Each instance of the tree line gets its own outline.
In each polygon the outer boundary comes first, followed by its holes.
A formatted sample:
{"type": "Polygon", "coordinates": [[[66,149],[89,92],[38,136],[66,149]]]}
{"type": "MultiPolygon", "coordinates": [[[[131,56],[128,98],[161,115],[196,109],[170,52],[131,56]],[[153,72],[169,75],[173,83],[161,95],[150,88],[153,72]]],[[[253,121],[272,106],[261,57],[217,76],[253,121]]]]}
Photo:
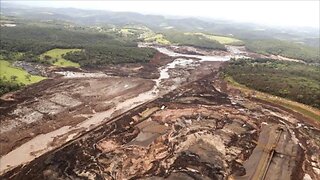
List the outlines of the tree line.
{"type": "Polygon", "coordinates": [[[229,62],[228,66],[224,69],[224,73],[231,76],[234,80],[249,87],[257,90],[275,95],[286,98],[306,104],[310,105],[317,108],[320,108],[320,70],[319,66],[308,65],[300,63],[279,61],[275,60],[267,59],[242,59],[240,60],[233,60],[229,62]]]}

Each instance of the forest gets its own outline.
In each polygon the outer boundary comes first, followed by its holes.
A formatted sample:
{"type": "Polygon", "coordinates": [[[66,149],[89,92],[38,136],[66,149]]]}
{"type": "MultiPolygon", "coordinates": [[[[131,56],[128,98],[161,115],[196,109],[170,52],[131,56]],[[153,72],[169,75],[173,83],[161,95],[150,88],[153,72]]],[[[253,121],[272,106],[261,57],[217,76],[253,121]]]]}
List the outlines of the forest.
{"type": "MultiPolygon", "coordinates": [[[[32,61],[39,61],[39,55],[49,50],[56,48],[74,48],[85,49],[86,55],[92,59],[94,59],[87,62],[83,62],[89,59],[81,58],[82,64],[96,63],[100,65],[104,63],[141,62],[146,62],[146,59],[151,57],[154,52],[147,48],[138,48],[136,43],[132,41],[128,41],[112,34],[78,31],[74,31],[62,28],[31,26],[25,25],[23,26],[12,27],[8,28],[4,27],[1,30],[1,39],[0,52],[2,57],[9,60],[13,57],[11,53],[23,53],[23,55],[15,60],[32,61]],[[122,58],[117,61],[120,54],[122,58]],[[110,52],[117,50],[114,54],[110,52]],[[119,52],[124,50],[128,50],[125,52],[119,52]],[[96,48],[98,50],[92,50],[96,48]]],[[[74,60],[70,54],[67,56],[72,60],[74,60]]]]}
{"type": "Polygon", "coordinates": [[[232,77],[235,81],[244,85],[251,88],[278,96],[286,98],[306,104],[313,106],[313,107],[320,108],[320,68],[316,66],[299,63],[292,62],[280,61],[268,59],[243,59],[239,60],[233,60],[228,63],[229,64],[224,70],[225,74],[232,77]]]}
{"type": "Polygon", "coordinates": [[[64,49],[73,49],[71,48],[82,49],[79,51],[66,54],[62,57],[73,62],[67,62],[70,64],[74,62],[79,63],[80,66],[95,67],[108,64],[129,63],[142,63],[147,62],[152,58],[155,53],[155,50],[148,48],[138,48],[137,43],[127,38],[123,38],[113,33],[102,33],[79,30],[72,30],[61,27],[40,26],[32,25],[20,25],[16,27],[1,27],[0,59],[1,63],[0,91],[0,95],[8,92],[17,90],[29,83],[29,81],[23,82],[25,74],[29,75],[26,71],[12,67],[10,64],[15,61],[25,61],[46,64],[48,65],[53,63],[47,58],[41,58],[42,56],[49,57],[44,55],[52,50],[57,49],[61,51],[64,49]],[[12,74],[13,70],[18,71],[19,77],[12,74]]]}
{"type": "Polygon", "coordinates": [[[103,46],[93,46],[85,47],[83,51],[72,52],[66,53],[63,58],[79,63],[83,67],[96,67],[107,64],[133,63],[138,63],[136,62],[144,63],[149,61],[155,54],[156,50],[149,48],[144,48],[143,52],[139,48],[133,47],[120,46],[108,45],[103,46]]]}
{"type": "Polygon", "coordinates": [[[267,39],[269,40],[250,40],[246,41],[246,47],[247,49],[258,53],[279,55],[290,58],[302,60],[308,63],[320,63],[320,52],[319,48],[309,46],[301,44],[291,42],[272,39],[267,39]]]}
{"type": "Polygon", "coordinates": [[[0,77],[0,96],[8,92],[19,90],[20,88],[24,86],[24,84],[18,83],[11,81],[2,80],[0,77]]]}

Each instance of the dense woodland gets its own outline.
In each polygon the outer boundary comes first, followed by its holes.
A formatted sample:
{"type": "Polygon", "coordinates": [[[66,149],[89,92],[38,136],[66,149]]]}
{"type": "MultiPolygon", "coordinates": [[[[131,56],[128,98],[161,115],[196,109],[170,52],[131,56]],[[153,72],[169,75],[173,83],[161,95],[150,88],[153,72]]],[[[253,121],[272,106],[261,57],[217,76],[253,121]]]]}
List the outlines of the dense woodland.
{"type": "Polygon", "coordinates": [[[118,46],[110,45],[108,46],[95,46],[85,47],[85,49],[81,51],[77,52],[68,53],[63,56],[64,58],[80,64],[80,66],[91,67],[97,67],[101,65],[110,64],[129,63],[133,63],[142,62],[140,63],[148,62],[152,58],[156,51],[156,50],[150,48],[146,48],[142,51],[136,47],[132,47],[118,46]]]}
{"type": "Polygon", "coordinates": [[[3,57],[12,57],[12,52],[20,52],[24,54],[17,60],[34,61],[39,61],[39,55],[49,50],[56,48],[79,48],[84,49],[84,51],[73,56],[69,54],[70,55],[65,56],[71,60],[75,60],[74,56],[78,56],[82,59],[77,61],[81,61],[81,64],[86,65],[90,64],[97,65],[112,63],[135,62],[145,62],[152,56],[155,51],[151,50],[148,48],[138,48],[136,43],[132,41],[128,41],[112,35],[104,33],[100,33],[77,31],[73,31],[61,28],[55,28],[32,26],[16,26],[18,27],[1,28],[1,39],[0,52],[3,57]]]}
{"type": "Polygon", "coordinates": [[[39,27],[35,26],[18,26],[16,27],[7,27],[2,28],[1,33],[1,50],[5,50],[15,52],[15,51],[24,52],[30,52],[36,55],[38,55],[48,50],[55,48],[61,48],[63,47],[68,48],[73,47],[77,47],[89,44],[98,43],[109,42],[113,40],[113,38],[107,35],[93,34],[74,31],[70,31],[60,28],[39,27]]]}
{"type": "MultiPolygon", "coordinates": [[[[11,61],[17,60],[40,63],[51,64],[49,60],[39,58],[42,53],[55,48],[78,48],[83,50],[79,52],[69,53],[64,56],[67,59],[78,63],[82,66],[95,67],[108,64],[127,63],[140,63],[147,62],[152,58],[155,53],[155,50],[148,48],[138,48],[136,42],[133,41],[127,38],[123,38],[112,33],[102,33],[79,30],[72,30],[61,27],[38,26],[34,25],[21,25],[14,27],[1,27],[1,32],[0,36],[1,41],[0,48],[0,59],[11,61]]],[[[0,81],[0,95],[12,91],[20,89],[25,84],[23,84],[11,79],[3,79],[1,76],[0,81]]]]}
{"type": "Polygon", "coordinates": [[[289,62],[266,59],[259,59],[255,60],[249,59],[243,59],[241,60],[234,60],[230,61],[228,66],[223,70],[226,74],[231,76],[234,80],[251,88],[264,92],[279,96],[310,105],[314,107],[320,108],[320,67],[316,66],[308,65],[300,63],[289,62]]]}
{"type": "Polygon", "coordinates": [[[0,96],[4,94],[9,92],[18,90],[25,85],[23,85],[23,84],[11,81],[10,79],[10,81],[4,80],[0,78],[0,96]]]}
{"type": "Polygon", "coordinates": [[[270,40],[252,40],[246,41],[246,45],[247,49],[248,49],[255,52],[265,54],[271,54],[285,56],[285,57],[297,59],[302,60],[308,63],[320,63],[320,51],[319,47],[317,48],[291,42],[285,41],[275,40],[268,39],[270,40]]]}

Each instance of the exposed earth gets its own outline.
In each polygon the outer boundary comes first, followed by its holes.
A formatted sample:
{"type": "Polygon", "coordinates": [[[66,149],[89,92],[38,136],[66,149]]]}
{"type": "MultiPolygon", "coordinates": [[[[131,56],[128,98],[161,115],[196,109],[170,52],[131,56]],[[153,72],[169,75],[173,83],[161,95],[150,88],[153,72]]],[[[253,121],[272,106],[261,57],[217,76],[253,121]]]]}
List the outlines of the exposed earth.
{"type": "Polygon", "coordinates": [[[231,58],[249,57],[253,58],[263,56],[258,54],[247,52],[244,47],[228,46],[228,51],[213,51],[188,47],[162,47],[149,44],[140,44],[140,46],[151,46],[159,51],[149,63],[117,65],[95,69],[55,69],[50,71],[51,78],[16,92],[7,94],[1,97],[0,106],[1,110],[0,169],[1,179],[210,179],[277,179],[281,180],[292,179],[320,179],[320,124],[281,107],[245,95],[240,91],[225,83],[219,76],[219,69],[231,58]]]}

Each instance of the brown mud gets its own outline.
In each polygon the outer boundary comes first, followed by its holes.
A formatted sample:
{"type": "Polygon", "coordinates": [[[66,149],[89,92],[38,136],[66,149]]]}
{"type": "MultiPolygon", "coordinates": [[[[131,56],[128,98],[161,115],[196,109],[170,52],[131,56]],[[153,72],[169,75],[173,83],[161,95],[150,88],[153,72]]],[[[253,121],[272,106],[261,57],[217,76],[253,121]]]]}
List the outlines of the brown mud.
{"type": "Polygon", "coordinates": [[[211,74],[201,79],[190,83],[162,97],[133,109],[117,117],[113,120],[95,129],[51,152],[46,153],[25,166],[18,167],[8,172],[1,177],[5,179],[133,179],[245,179],[249,176],[254,177],[264,177],[264,179],[302,179],[307,174],[315,179],[319,177],[315,170],[319,168],[319,129],[314,128],[281,109],[269,109],[261,104],[237,95],[223,93],[216,89],[213,82],[218,80],[216,74],[211,74]],[[302,127],[297,127],[297,123],[303,123],[302,127]],[[254,171],[257,166],[261,168],[254,171]]]}
{"type": "MultiPolygon", "coordinates": [[[[60,77],[46,80],[5,96],[0,100],[1,116],[1,144],[0,179],[205,179],[320,179],[320,127],[309,119],[288,109],[246,96],[240,91],[231,87],[219,78],[219,69],[226,64],[222,62],[212,61],[200,61],[194,58],[172,57],[159,53],[147,64],[127,64],[78,71],[81,72],[99,73],[99,78],[68,78],[60,77]],[[102,72],[109,76],[100,77],[102,72]],[[15,157],[17,163],[12,162],[15,157]]],[[[229,53],[197,49],[186,47],[179,48],[173,47],[176,52],[223,56],[229,53]]]]}

